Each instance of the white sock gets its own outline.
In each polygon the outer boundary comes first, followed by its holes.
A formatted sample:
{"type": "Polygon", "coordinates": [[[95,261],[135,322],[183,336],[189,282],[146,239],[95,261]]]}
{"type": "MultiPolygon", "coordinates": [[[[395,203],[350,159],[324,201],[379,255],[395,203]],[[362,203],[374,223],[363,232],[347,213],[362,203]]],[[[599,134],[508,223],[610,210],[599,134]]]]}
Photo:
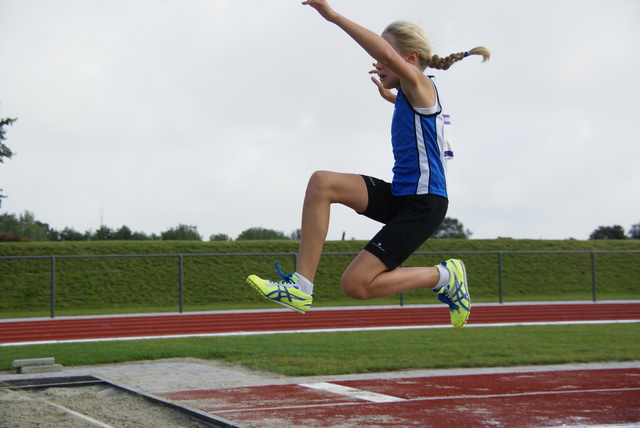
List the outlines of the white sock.
{"type": "Polygon", "coordinates": [[[444,266],[441,264],[434,266],[439,270],[440,274],[440,278],[436,285],[433,289],[437,291],[438,290],[449,283],[450,277],[450,273],[448,269],[444,266]]]}
{"type": "Polygon", "coordinates": [[[310,294],[309,295],[313,294],[313,290],[314,284],[312,283],[303,276],[296,272],[295,274],[298,278],[299,279],[298,288],[306,294],[310,294]]]}

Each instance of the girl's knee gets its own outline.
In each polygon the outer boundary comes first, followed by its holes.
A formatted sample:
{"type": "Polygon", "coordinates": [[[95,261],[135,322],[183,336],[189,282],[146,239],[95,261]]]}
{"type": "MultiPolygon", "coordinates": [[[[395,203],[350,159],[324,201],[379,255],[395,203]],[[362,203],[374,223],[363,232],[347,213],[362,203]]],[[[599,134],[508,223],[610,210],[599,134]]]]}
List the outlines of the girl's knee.
{"type": "Polygon", "coordinates": [[[314,172],[311,176],[307,185],[305,196],[306,198],[328,200],[332,203],[335,198],[334,191],[334,173],[320,170],[314,172]]]}
{"type": "Polygon", "coordinates": [[[312,191],[322,190],[323,188],[327,188],[330,178],[331,173],[327,171],[320,170],[314,172],[311,176],[308,183],[307,187],[307,191],[311,190],[312,191]]]}
{"type": "Polygon", "coordinates": [[[367,285],[363,281],[353,277],[345,273],[341,280],[341,285],[344,292],[347,296],[356,300],[366,300],[370,298],[367,285]]]}

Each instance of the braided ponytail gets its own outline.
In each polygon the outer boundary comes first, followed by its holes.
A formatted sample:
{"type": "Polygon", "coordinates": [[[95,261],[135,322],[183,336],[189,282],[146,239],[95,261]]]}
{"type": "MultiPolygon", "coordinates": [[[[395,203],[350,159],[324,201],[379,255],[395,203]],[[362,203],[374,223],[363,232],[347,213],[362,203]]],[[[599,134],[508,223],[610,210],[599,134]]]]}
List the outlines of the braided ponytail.
{"type": "Polygon", "coordinates": [[[491,53],[487,48],[483,47],[476,47],[466,52],[462,52],[451,54],[443,59],[437,55],[433,55],[429,60],[428,67],[443,70],[447,70],[455,63],[470,55],[481,55],[483,59],[482,62],[486,62],[490,57],[491,53]]]}
{"type": "Polygon", "coordinates": [[[484,47],[477,47],[472,49],[467,52],[454,53],[445,58],[441,58],[437,55],[431,55],[431,47],[427,37],[419,26],[405,21],[397,21],[392,23],[384,30],[382,34],[391,34],[395,40],[395,45],[399,51],[405,55],[412,51],[417,51],[419,55],[419,62],[418,67],[423,72],[427,67],[444,70],[448,69],[455,63],[470,55],[481,55],[485,63],[490,57],[490,51],[484,47]]]}

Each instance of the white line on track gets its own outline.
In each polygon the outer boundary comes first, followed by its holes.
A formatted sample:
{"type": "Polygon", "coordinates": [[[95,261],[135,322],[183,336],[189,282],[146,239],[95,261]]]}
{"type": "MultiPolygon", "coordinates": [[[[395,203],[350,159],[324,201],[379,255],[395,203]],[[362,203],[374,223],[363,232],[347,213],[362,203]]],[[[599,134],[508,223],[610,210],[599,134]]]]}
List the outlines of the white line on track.
{"type": "MultiPolygon", "coordinates": [[[[408,402],[433,401],[442,400],[459,400],[462,398],[468,400],[494,398],[503,398],[550,395],[561,394],[583,394],[607,392],[621,392],[638,391],[640,388],[616,388],[614,389],[594,389],[563,391],[540,391],[520,393],[491,394],[483,395],[461,395],[445,396],[425,397],[409,399],[403,399],[390,396],[388,397],[395,398],[395,402],[401,401],[408,402]]],[[[350,406],[364,404],[357,402],[349,402],[347,403],[329,403],[315,404],[289,405],[281,407],[270,407],[266,408],[262,407],[222,410],[218,410],[211,412],[215,414],[260,411],[272,411],[298,409],[340,406],[350,406]]],[[[639,425],[622,425],[620,427],[636,427],[639,425]]],[[[607,427],[618,427],[618,425],[604,425],[607,427]]],[[[570,428],[582,428],[579,426],[571,425],[570,428]]],[[[299,384],[302,386],[307,386],[312,384],[299,384]]],[[[339,385],[332,385],[338,388],[339,385]]],[[[343,396],[348,394],[339,394],[343,396]]],[[[361,390],[355,390],[364,392],[366,392],[361,390]]],[[[365,400],[370,402],[373,400],[365,400]]],[[[594,428],[590,425],[589,428],[594,428]]]]}
{"type": "MultiPolygon", "coordinates": [[[[55,344],[121,341],[162,339],[197,338],[243,336],[287,334],[322,333],[345,332],[380,331],[427,329],[431,329],[454,328],[450,325],[421,325],[417,326],[401,326],[379,327],[353,328],[321,329],[290,330],[274,331],[258,331],[248,332],[244,331],[234,332],[175,335],[143,336],[129,337],[117,337],[85,339],[58,340],[0,343],[0,347],[55,344]]],[[[463,328],[496,327],[535,326],[581,325],[625,324],[640,323],[640,319],[635,320],[614,320],[580,321],[540,322],[498,323],[472,324],[468,324],[463,328]]]]}
{"type": "Polygon", "coordinates": [[[565,425],[553,427],[548,428],[636,428],[640,427],[640,423],[633,423],[631,424],[617,424],[595,425],[565,425]]]}
{"type": "Polygon", "coordinates": [[[327,382],[318,382],[316,383],[312,383],[298,384],[301,386],[309,388],[328,392],[349,397],[377,403],[387,403],[392,402],[405,401],[405,399],[355,388],[335,384],[327,382]]]}

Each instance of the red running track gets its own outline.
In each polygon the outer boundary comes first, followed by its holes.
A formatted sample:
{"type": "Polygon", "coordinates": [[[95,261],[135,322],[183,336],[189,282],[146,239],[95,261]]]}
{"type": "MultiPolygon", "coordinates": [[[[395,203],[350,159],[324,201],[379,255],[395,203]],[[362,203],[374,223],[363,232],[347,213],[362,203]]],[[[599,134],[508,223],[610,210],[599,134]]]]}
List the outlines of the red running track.
{"type": "MultiPolygon", "coordinates": [[[[443,305],[426,305],[422,306],[359,308],[316,308],[303,315],[288,310],[230,311],[203,313],[94,317],[74,317],[50,319],[40,319],[0,320],[0,346],[9,344],[148,337],[229,334],[336,329],[412,328],[429,327],[450,327],[447,307],[443,305]]],[[[473,306],[468,326],[556,322],[564,323],[587,322],[640,321],[640,301],[623,302],[571,303],[521,304],[477,304],[473,306]]]]}
{"type": "Polygon", "coordinates": [[[620,424],[637,424],[640,420],[640,368],[527,372],[340,381],[327,383],[276,385],[206,390],[166,392],[157,395],[181,405],[189,406],[231,423],[246,427],[284,426],[290,427],[458,427],[557,427],[620,424]]]}

